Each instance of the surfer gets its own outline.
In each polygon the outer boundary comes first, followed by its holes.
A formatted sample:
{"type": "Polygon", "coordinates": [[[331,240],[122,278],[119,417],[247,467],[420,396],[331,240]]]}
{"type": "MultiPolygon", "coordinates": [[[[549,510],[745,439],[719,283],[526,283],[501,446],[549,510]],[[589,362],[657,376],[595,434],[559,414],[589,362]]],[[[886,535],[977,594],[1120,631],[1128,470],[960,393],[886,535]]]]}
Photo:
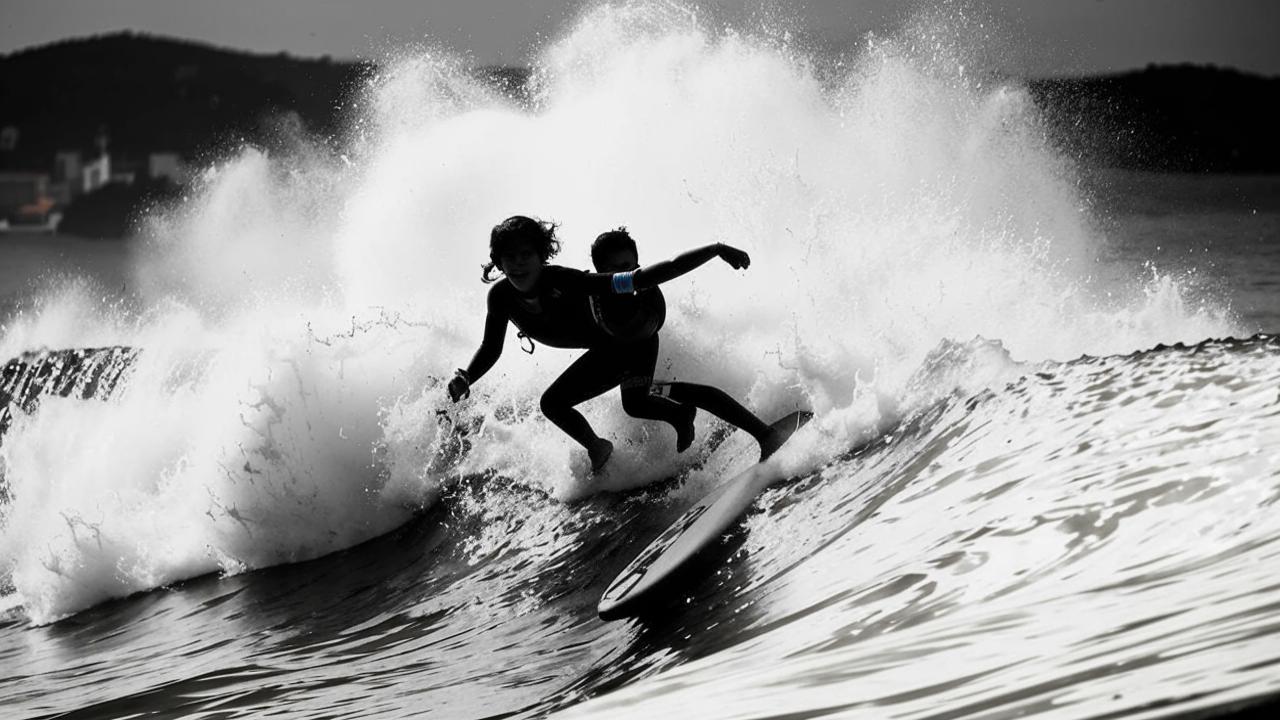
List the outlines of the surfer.
{"type": "Polygon", "coordinates": [[[575,406],[620,385],[624,411],[634,417],[667,421],[676,431],[678,452],[693,444],[696,409],[701,408],[752,434],[760,445],[763,460],[782,443],[776,432],[740,404],[716,388],[688,383],[652,383],[658,350],[658,330],[666,313],[658,285],[687,273],[716,257],[741,270],[751,263],[747,252],[721,243],[707,245],[662,262],[640,268],[634,242],[623,228],[599,236],[591,251],[598,272],[590,273],[547,263],[560,250],[554,224],[523,216],[512,216],[493,228],[490,237],[490,261],[483,266],[482,281],[495,284],[488,293],[486,322],[481,345],[466,368],[458,369],[447,390],[454,403],[469,395],[470,387],[494,365],[502,353],[508,321],[517,326],[521,339],[540,342],[551,347],[587,349],[543,393],[540,404],[544,415],[586,449],[594,471],[600,469],[612,454],[613,444],[597,435],[575,406]]]}

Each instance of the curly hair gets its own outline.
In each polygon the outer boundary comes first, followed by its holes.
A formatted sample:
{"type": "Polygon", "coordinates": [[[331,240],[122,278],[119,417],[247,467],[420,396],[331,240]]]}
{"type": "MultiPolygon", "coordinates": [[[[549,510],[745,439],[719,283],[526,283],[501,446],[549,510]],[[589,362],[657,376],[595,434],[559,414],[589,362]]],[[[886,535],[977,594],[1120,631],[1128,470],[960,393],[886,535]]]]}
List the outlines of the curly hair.
{"type": "Polygon", "coordinates": [[[529,244],[537,251],[543,263],[560,252],[561,244],[554,234],[558,224],[529,217],[516,215],[508,218],[493,227],[490,236],[489,251],[490,261],[482,266],[482,281],[486,283],[493,282],[500,278],[501,269],[498,264],[498,259],[501,254],[518,243],[524,242],[529,244]]]}

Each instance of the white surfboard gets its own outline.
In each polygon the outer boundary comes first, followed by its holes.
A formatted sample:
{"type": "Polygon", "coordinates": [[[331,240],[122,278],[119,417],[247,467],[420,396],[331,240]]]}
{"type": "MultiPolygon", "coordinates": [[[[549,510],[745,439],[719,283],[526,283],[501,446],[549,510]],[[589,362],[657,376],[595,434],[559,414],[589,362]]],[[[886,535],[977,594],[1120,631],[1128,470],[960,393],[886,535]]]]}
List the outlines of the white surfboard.
{"type": "MultiPolygon", "coordinates": [[[[754,465],[725,483],[694,505],[653,541],[617,576],[604,593],[598,605],[598,613],[601,618],[608,620],[640,614],[666,599],[666,582],[703,552],[718,542],[729,528],[735,525],[761,492],[773,483],[786,479],[775,463],[765,461],[754,465]]],[[[812,418],[811,413],[801,411],[790,414],[771,425],[789,437],[812,418]]]]}

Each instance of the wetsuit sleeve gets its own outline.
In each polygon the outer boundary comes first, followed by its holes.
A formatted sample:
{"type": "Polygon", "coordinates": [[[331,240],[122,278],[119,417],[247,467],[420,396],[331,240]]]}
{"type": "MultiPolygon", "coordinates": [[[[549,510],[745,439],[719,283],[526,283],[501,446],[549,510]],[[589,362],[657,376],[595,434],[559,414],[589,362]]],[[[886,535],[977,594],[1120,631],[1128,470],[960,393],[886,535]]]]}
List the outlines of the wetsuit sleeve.
{"type": "Polygon", "coordinates": [[[502,292],[503,288],[496,284],[489,292],[487,300],[487,313],[483,338],[480,346],[465,370],[469,378],[470,384],[475,384],[496,362],[502,354],[509,314],[502,292]]]}

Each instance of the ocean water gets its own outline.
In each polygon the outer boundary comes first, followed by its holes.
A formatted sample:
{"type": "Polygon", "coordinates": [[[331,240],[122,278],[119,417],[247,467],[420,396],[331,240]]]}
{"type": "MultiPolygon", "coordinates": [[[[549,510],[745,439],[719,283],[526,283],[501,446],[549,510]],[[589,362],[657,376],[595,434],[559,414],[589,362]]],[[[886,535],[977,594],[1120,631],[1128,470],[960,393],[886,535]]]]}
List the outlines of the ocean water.
{"type": "Polygon", "coordinates": [[[462,61],[425,48],[406,49],[352,99],[344,138],[280,137],[276,150],[237,149],[205,170],[182,202],[159,209],[128,243],[0,237],[4,411],[0,423],[0,701],[6,717],[955,717],[1152,717],[1235,712],[1280,693],[1280,339],[1280,179],[1166,176],[1078,167],[1021,87],[967,71],[987,50],[957,15],[925,15],[834,60],[816,61],[779,29],[727,30],[665,2],[596,8],[542,50],[531,101],[508,98],[468,78],[462,61]],[[602,623],[594,606],[613,575],[695,499],[753,461],[752,442],[702,416],[696,446],[677,456],[671,430],[626,417],[613,393],[584,405],[585,415],[619,447],[605,475],[590,477],[584,454],[539,416],[537,397],[574,355],[548,348],[521,354],[514,342],[465,403],[449,404],[440,383],[471,356],[481,333],[487,229],[513,212],[559,221],[565,265],[587,267],[589,240],[605,228],[629,226],[647,262],[717,239],[751,252],[749,271],[712,264],[670,284],[660,375],[717,384],[769,419],[804,406],[817,416],[778,456],[791,481],[765,492],[716,562],[655,617],[602,623]]]}

